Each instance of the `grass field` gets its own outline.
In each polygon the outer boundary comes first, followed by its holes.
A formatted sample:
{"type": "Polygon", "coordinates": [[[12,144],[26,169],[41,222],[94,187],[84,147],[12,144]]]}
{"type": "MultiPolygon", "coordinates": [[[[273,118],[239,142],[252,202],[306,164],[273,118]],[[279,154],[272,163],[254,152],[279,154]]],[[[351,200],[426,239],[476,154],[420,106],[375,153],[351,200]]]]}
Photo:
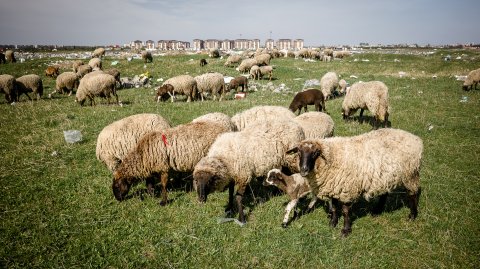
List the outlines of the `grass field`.
{"type": "MultiPolygon", "coordinates": [[[[249,93],[244,100],[193,102],[157,103],[153,102],[154,88],[125,89],[117,92],[124,106],[106,105],[105,100],[97,100],[97,107],[81,107],[70,97],[58,95],[51,100],[45,97],[54,88],[54,80],[43,75],[48,63],[62,59],[43,58],[15,64],[0,65],[0,72],[19,76],[29,73],[41,74],[46,88],[43,100],[30,102],[24,97],[14,105],[8,105],[0,95],[0,268],[480,268],[480,171],[480,90],[464,92],[454,75],[466,75],[469,71],[480,67],[480,52],[463,50],[438,50],[431,54],[405,50],[394,53],[379,51],[366,52],[328,63],[303,61],[290,58],[275,59],[274,88],[283,82],[293,93],[274,93],[270,90],[249,93]],[[198,203],[189,178],[179,177],[173,179],[169,194],[170,203],[164,207],[159,206],[160,197],[138,196],[123,202],[116,201],[111,190],[111,173],[95,157],[96,138],[103,127],[119,119],[138,113],[158,113],[175,125],[186,123],[203,114],[217,111],[231,115],[256,105],[288,106],[295,92],[300,90],[307,79],[318,79],[328,71],[335,71],[351,84],[357,81],[382,80],[390,88],[391,126],[409,131],[423,138],[424,154],[421,175],[422,194],[419,207],[419,217],[413,222],[406,220],[409,210],[403,203],[401,191],[388,197],[386,212],[375,218],[369,214],[370,203],[361,200],[353,208],[353,233],[347,238],[340,238],[340,227],[330,229],[325,211],[321,207],[294,220],[286,230],[280,226],[288,198],[253,182],[246,198],[247,225],[240,227],[233,223],[217,223],[223,215],[228,193],[213,193],[205,205],[198,203]],[[75,144],[64,143],[63,130],[78,129],[83,133],[83,141],[75,144]],[[452,55],[452,61],[447,62],[442,59],[447,54],[452,55]],[[406,76],[400,77],[398,72],[405,72],[406,76]]],[[[234,69],[223,67],[223,59],[207,59],[209,64],[202,68],[198,65],[200,54],[157,57],[145,67],[141,60],[126,61],[106,57],[104,67],[116,60],[123,77],[150,71],[154,81],[185,73],[196,75],[209,71],[218,71],[231,76],[239,74],[234,69]]],[[[336,136],[351,136],[372,130],[370,125],[343,121],[340,114],[342,98],[328,101],[326,107],[334,121],[336,136]]],[[[145,189],[145,184],[139,184],[131,193],[145,189]]]]}

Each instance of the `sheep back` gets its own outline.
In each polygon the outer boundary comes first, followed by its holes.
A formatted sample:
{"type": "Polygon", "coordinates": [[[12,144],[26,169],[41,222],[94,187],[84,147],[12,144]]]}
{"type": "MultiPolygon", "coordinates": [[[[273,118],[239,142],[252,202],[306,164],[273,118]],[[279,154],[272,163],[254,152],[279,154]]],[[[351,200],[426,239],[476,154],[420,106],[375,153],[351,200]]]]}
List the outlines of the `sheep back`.
{"type": "Polygon", "coordinates": [[[238,68],[238,71],[243,73],[248,72],[251,68],[252,66],[256,65],[256,60],[254,59],[243,59],[238,68]]]}
{"type": "Polygon", "coordinates": [[[88,65],[93,69],[91,70],[98,69],[102,69],[102,62],[100,58],[92,58],[88,63],[88,65]]]}
{"type": "Polygon", "coordinates": [[[33,92],[37,97],[38,101],[43,94],[44,87],[43,89],[43,83],[39,75],[33,74],[29,74],[20,77],[16,79],[16,85],[18,96],[19,97],[22,93],[26,93],[27,97],[29,92],[33,92]]]}
{"type": "Polygon", "coordinates": [[[225,129],[233,131],[236,131],[236,127],[229,116],[223,113],[217,112],[212,112],[214,113],[209,113],[198,117],[192,120],[192,122],[211,121],[223,125],[225,129]]]}
{"type": "Polygon", "coordinates": [[[469,72],[465,81],[464,80],[463,89],[466,90],[467,90],[471,88],[475,85],[475,89],[476,87],[476,86],[480,81],[480,67],[479,69],[473,70],[469,72]]]}
{"type": "Polygon", "coordinates": [[[389,111],[388,94],[388,88],[382,81],[371,81],[369,82],[357,82],[351,86],[342,103],[342,113],[347,117],[358,109],[368,109],[377,120],[384,122],[387,120],[389,111]]]}
{"type": "Polygon", "coordinates": [[[334,130],[334,122],[332,118],[328,114],[321,112],[308,112],[298,116],[294,118],[294,121],[298,123],[302,127],[305,134],[305,139],[320,139],[333,136],[334,130]]]}
{"type": "Polygon", "coordinates": [[[188,102],[192,100],[196,97],[197,93],[197,85],[196,81],[192,76],[188,75],[180,75],[167,79],[163,84],[163,85],[167,84],[171,84],[174,88],[174,93],[182,94],[187,96],[187,102],[188,102]]]}
{"type": "Polygon", "coordinates": [[[116,97],[118,104],[118,97],[116,93],[116,82],[114,77],[108,74],[102,72],[98,72],[100,73],[90,75],[85,77],[81,79],[76,93],[76,101],[83,105],[83,104],[87,97],[91,100],[91,104],[94,105],[94,97],[98,96],[99,97],[107,98],[108,102],[110,101],[110,94],[116,97]]]}
{"type": "Polygon", "coordinates": [[[12,50],[7,50],[5,53],[5,57],[7,62],[12,63],[16,63],[16,59],[14,53],[14,51],[12,50]]]}
{"type": "Polygon", "coordinates": [[[197,76],[194,78],[196,82],[197,86],[198,93],[201,94],[203,99],[203,95],[209,93],[213,95],[215,100],[218,96],[219,100],[223,95],[225,91],[225,85],[224,78],[222,74],[217,72],[213,72],[211,73],[207,73],[197,76]]]}
{"type": "Polygon", "coordinates": [[[280,118],[285,119],[291,119],[295,118],[295,114],[286,108],[278,106],[257,106],[238,113],[232,117],[232,122],[236,125],[238,130],[243,130],[247,126],[256,122],[274,121],[280,118]]]}
{"type": "Polygon", "coordinates": [[[10,103],[16,100],[16,92],[15,79],[12,75],[4,74],[0,76],[0,91],[4,93],[5,95],[5,99],[10,103]]]}
{"type": "Polygon", "coordinates": [[[73,92],[73,90],[79,86],[79,78],[77,74],[73,72],[62,72],[56,79],[56,91],[60,93],[64,93],[65,90],[68,90],[69,92],[73,92]]]}
{"type": "Polygon", "coordinates": [[[332,93],[337,89],[339,85],[338,78],[337,74],[334,72],[328,72],[321,78],[320,83],[320,87],[325,99],[326,100],[331,97],[332,93]]]}

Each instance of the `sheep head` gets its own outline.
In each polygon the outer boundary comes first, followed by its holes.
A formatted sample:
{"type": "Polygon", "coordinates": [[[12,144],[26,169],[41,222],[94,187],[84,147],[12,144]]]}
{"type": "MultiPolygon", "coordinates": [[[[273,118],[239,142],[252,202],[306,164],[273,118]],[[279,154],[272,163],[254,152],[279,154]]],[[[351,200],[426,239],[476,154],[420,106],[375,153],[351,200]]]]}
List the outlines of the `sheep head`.
{"type": "Polygon", "coordinates": [[[315,170],[315,165],[319,156],[326,162],[325,155],[325,149],[323,145],[319,142],[309,140],[305,140],[299,143],[296,147],[291,149],[286,152],[287,154],[298,153],[299,155],[299,162],[300,174],[305,177],[306,177],[315,170]]]}
{"type": "Polygon", "coordinates": [[[263,186],[269,186],[274,185],[272,186],[277,186],[281,183],[283,183],[285,186],[285,182],[279,169],[273,169],[269,171],[266,178],[263,182],[263,186]]]}
{"type": "Polygon", "coordinates": [[[213,158],[204,157],[196,166],[193,175],[194,183],[194,187],[197,191],[198,197],[199,202],[206,202],[208,194],[215,191],[221,191],[225,190],[230,182],[226,176],[226,169],[224,164],[220,160],[213,158]]]}
{"type": "Polygon", "coordinates": [[[114,172],[114,177],[112,185],[112,190],[115,197],[118,201],[120,201],[124,200],[129,191],[131,183],[130,185],[127,180],[124,179],[118,171],[114,172]]]}
{"type": "Polygon", "coordinates": [[[163,85],[157,89],[156,94],[155,100],[158,102],[161,100],[161,101],[165,101],[172,96],[174,89],[172,85],[170,84],[165,84],[163,85]]]}

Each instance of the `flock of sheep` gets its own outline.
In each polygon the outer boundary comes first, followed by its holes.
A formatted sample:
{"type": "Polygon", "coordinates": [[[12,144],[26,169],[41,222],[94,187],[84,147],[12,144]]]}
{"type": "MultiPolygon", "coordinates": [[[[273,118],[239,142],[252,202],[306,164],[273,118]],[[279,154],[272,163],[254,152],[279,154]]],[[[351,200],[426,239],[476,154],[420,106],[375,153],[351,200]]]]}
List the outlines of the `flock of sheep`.
{"type": "MultiPolygon", "coordinates": [[[[194,187],[200,202],[206,202],[209,193],[229,189],[227,212],[238,212],[240,222],[246,222],[242,201],[247,187],[252,179],[265,177],[264,185],[274,185],[288,194],[291,200],[287,206],[282,224],[285,228],[290,221],[290,213],[300,199],[310,193],[314,196],[309,205],[311,210],[318,198],[328,202],[331,227],[337,226],[340,211],[345,219],[341,235],[346,236],[351,232],[350,208],[362,196],[367,200],[379,196],[379,201],[373,213],[377,214],[382,212],[388,193],[401,186],[407,190],[410,219],[416,219],[420,189],[419,175],[423,149],[422,139],[406,131],[390,128],[381,128],[354,137],[334,137],[334,122],[326,112],[325,103],[337,93],[345,94],[341,109],[343,117],[347,119],[359,109],[361,118],[365,109],[370,111],[375,119],[374,127],[387,126],[389,113],[388,87],[381,81],[358,82],[347,88],[346,81],[340,80],[335,72],[328,72],[320,79],[320,89],[306,89],[295,96],[288,108],[276,106],[257,106],[238,113],[232,117],[218,112],[206,114],[185,124],[171,126],[168,120],[156,114],[140,114],[130,116],[105,126],[98,136],[95,155],[113,174],[112,192],[118,201],[125,200],[132,186],[145,180],[149,194],[153,192],[155,184],[159,181],[162,188],[161,205],[168,204],[167,185],[171,172],[186,172],[192,174],[194,187]],[[315,105],[316,112],[307,112],[307,105],[315,105]]],[[[237,66],[237,71],[248,74],[239,76],[226,83],[222,73],[206,73],[198,76],[182,75],[168,79],[156,90],[156,101],[174,100],[178,94],[186,95],[187,102],[212,96],[221,100],[226,91],[240,87],[248,89],[248,79],[272,78],[274,68],[270,64],[272,54],[260,53],[244,60],[236,55],[228,56],[224,66],[237,66]]],[[[54,92],[71,94],[76,88],[76,101],[83,104],[87,98],[94,104],[94,96],[110,99],[113,95],[118,103],[116,91],[120,75],[118,70],[102,70],[101,59],[106,50],[101,49],[94,52],[94,57],[86,64],[78,60],[72,65],[73,72],[58,73],[58,69],[48,67],[45,74],[56,78],[56,88],[54,92]]],[[[18,101],[20,94],[33,92],[39,99],[43,93],[42,81],[38,75],[33,74],[16,78],[5,74],[0,76],[0,86],[8,102],[18,101]]],[[[469,73],[464,85],[465,90],[476,86],[480,80],[480,68],[469,73]]],[[[145,52],[142,56],[146,62],[153,60],[151,54],[145,52]]]]}

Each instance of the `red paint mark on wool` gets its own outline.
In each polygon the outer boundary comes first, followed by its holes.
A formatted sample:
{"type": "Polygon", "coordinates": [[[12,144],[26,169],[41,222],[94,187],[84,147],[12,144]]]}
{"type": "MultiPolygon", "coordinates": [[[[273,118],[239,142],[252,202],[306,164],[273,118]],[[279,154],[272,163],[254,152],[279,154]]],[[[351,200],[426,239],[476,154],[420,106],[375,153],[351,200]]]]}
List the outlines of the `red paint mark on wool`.
{"type": "Polygon", "coordinates": [[[166,134],[162,134],[161,138],[162,136],[162,140],[165,146],[167,146],[168,145],[166,136],[164,135],[166,134]]]}

